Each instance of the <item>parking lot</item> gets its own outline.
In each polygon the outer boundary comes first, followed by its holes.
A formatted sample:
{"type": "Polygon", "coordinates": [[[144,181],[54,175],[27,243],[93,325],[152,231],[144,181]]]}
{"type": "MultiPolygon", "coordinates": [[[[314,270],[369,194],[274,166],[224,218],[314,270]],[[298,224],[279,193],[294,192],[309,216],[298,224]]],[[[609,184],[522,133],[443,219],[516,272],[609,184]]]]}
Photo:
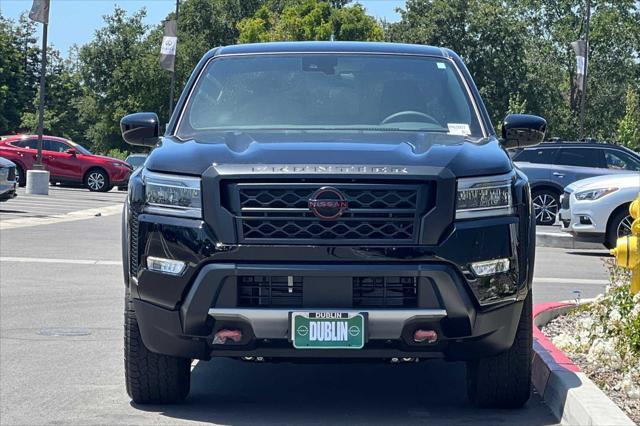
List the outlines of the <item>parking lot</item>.
{"type": "MultiPolygon", "coordinates": [[[[124,290],[120,265],[120,208],[126,194],[115,191],[103,194],[89,193],[83,189],[51,188],[50,197],[21,196],[0,205],[1,319],[0,342],[1,370],[0,374],[1,422],[5,424],[63,423],[68,424],[105,424],[206,422],[220,424],[281,423],[310,423],[388,424],[417,423],[442,424],[555,424],[555,420],[539,397],[535,394],[523,410],[475,410],[466,399],[464,365],[457,363],[428,362],[402,365],[375,364],[321,365],[254,364],[222,359],[193,365],[191,396],[183,406],[132,406],[126,394],[123,377],[122,311],[124,290]]],[[[607,280],[601,259],[607,251],[540,248],[537,252],[535,302],[573,298],[577,290],[583,298],[601,293],[607,280]]]]}

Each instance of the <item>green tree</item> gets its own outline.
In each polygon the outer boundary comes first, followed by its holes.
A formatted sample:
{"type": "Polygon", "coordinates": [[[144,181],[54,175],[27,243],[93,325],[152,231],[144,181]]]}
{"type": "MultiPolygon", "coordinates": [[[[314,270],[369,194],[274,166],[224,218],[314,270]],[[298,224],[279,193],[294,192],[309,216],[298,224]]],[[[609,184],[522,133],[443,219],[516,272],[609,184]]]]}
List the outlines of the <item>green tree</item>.
{"type": "MultiPolygon", "coordinates": [[[[70,61],[63,60],[57,50],[49,48],[45,90],[45,100],[44,133],[63,137],[82,142],[84,138],[84,129],[78,121],[78,106],[82,93],[79,75],[72,71],[70,61]]],[[[32,111],[26,108],[21,117],[21,128],[32,133],[37,131],[38,116],[37,111],[39,103],[39,96],[36,92],[31,103],[34,107],[32,111]]]]}
{"type": "Polygon", "coordinates": [[[24,111],[33,111],[34,107],[32,103],[36,91],[39,78],[39,49],[35,47],[35,25],[22,15],[17,24],[0,16],[0,134],[19,131],[21,115],[24,111]]]}
{"type": "Polygon", "coordinates": [[[619,121],[617,129],[617,139],[619,142],[633,150],[640,152],[640,104],[637,93],[632,86],[629,86],[626,93],[625,112],[626,110],[624,117],[619,121]]]}
{"type": "Polygon", "coordinates": [[[264,5],[251,17],[246,18],[238,23],[239,35],[239,42],[243,43],[273,41],[328,40],[333,36],[337,40],[354,40],[377,41],[384,39],[382,27],[373,17],[367,15],[363,7],[359,4],[349,6],[347,1],[340,1],[304,0],[297,2],[277,3],[275,8],[271,2],[264,5]]]}

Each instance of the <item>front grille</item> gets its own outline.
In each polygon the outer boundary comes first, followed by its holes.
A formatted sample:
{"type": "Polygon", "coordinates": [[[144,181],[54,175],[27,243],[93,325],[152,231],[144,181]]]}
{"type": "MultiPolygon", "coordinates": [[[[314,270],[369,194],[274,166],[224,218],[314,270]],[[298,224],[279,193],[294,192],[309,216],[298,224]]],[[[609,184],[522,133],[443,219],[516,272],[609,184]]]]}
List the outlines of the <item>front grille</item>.
{"type": "Polygon", "coordinates": [[[570,208],[570,193],[565,191],[561,198],[561,208],[566,210],[570,208]]]}
{"type": "Polygon", "coordinates": [[[415,277],[353,277],[353,307],[372,308],[397,307],[415,307],[417,303],[417,289],[415,277]]]}
{"type": "Polygon", "coordinates": [[[419,215],[425,211],[427,202],[427,184],[411,184],[305,183],[236,183],[227,186],[228,200],[228,207],[236,216],[237,231],[240,242],[320,243],[329,241],[333,244],[356,242],[361,243],[416,243],[419,215]],[[339,218],[332,220],[321,220],[309,208],[309,201],[317,190],[324,186],[329,186],[340,191],[348,201],[348,207],[339,218]]]}
{"type": "Polygon", "coordinates": [[[9,167],[8,170],[7,180],[10,181],[14,181],[16,176],[16,168],[14,167],[9,167]]]}
{"type": "Polygon", "coordinates": [[[240,276],[237,281],[238,293],[238,306],[241,307],[298,307],[302,306],[302,277],[274,276],[240,276]]]}

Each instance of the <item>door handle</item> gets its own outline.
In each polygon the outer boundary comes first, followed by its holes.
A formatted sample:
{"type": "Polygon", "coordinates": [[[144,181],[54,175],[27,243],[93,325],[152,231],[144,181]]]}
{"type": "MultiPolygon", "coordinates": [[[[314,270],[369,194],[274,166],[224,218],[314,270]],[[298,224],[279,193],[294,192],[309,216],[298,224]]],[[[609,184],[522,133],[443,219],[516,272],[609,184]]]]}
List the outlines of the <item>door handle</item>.
{"type": "Polygon", "coordinates": [[[558,177],[562,178],[566,175],[561,173],[555,172],[554,172],[553,175],[558,177]]]}

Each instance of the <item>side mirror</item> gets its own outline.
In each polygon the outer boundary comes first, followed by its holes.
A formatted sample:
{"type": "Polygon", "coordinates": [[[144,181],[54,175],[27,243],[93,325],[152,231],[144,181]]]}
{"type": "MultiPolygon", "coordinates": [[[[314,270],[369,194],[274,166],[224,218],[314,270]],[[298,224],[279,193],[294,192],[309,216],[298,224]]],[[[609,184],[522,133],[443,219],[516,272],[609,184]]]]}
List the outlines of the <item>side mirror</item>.
{"type": "Polygon", "coordinates": [[[68,154],[72,156],[76,156],[77,154],[77,150],[74,148],[70,148],[65,152],[68,154]]]}
{"type": "Polygon", "coordinates": [[[136,113],[125,116],[121,119],[120,124],[123,139],[129,144],[134,145],[153,147],[159,142],[159,120],[156,113],[144,112],[142,113],[136,113]]]}
{"type": "Polygon", "coordinates": [[[501,145],[506,149],[511,149],[528,147],[537,145],[543,141],[545,134],[547,125],[546,120],[538,116],[521,114],[510,114],[503,120],[502,127],[502,132],[501,145]]]}

